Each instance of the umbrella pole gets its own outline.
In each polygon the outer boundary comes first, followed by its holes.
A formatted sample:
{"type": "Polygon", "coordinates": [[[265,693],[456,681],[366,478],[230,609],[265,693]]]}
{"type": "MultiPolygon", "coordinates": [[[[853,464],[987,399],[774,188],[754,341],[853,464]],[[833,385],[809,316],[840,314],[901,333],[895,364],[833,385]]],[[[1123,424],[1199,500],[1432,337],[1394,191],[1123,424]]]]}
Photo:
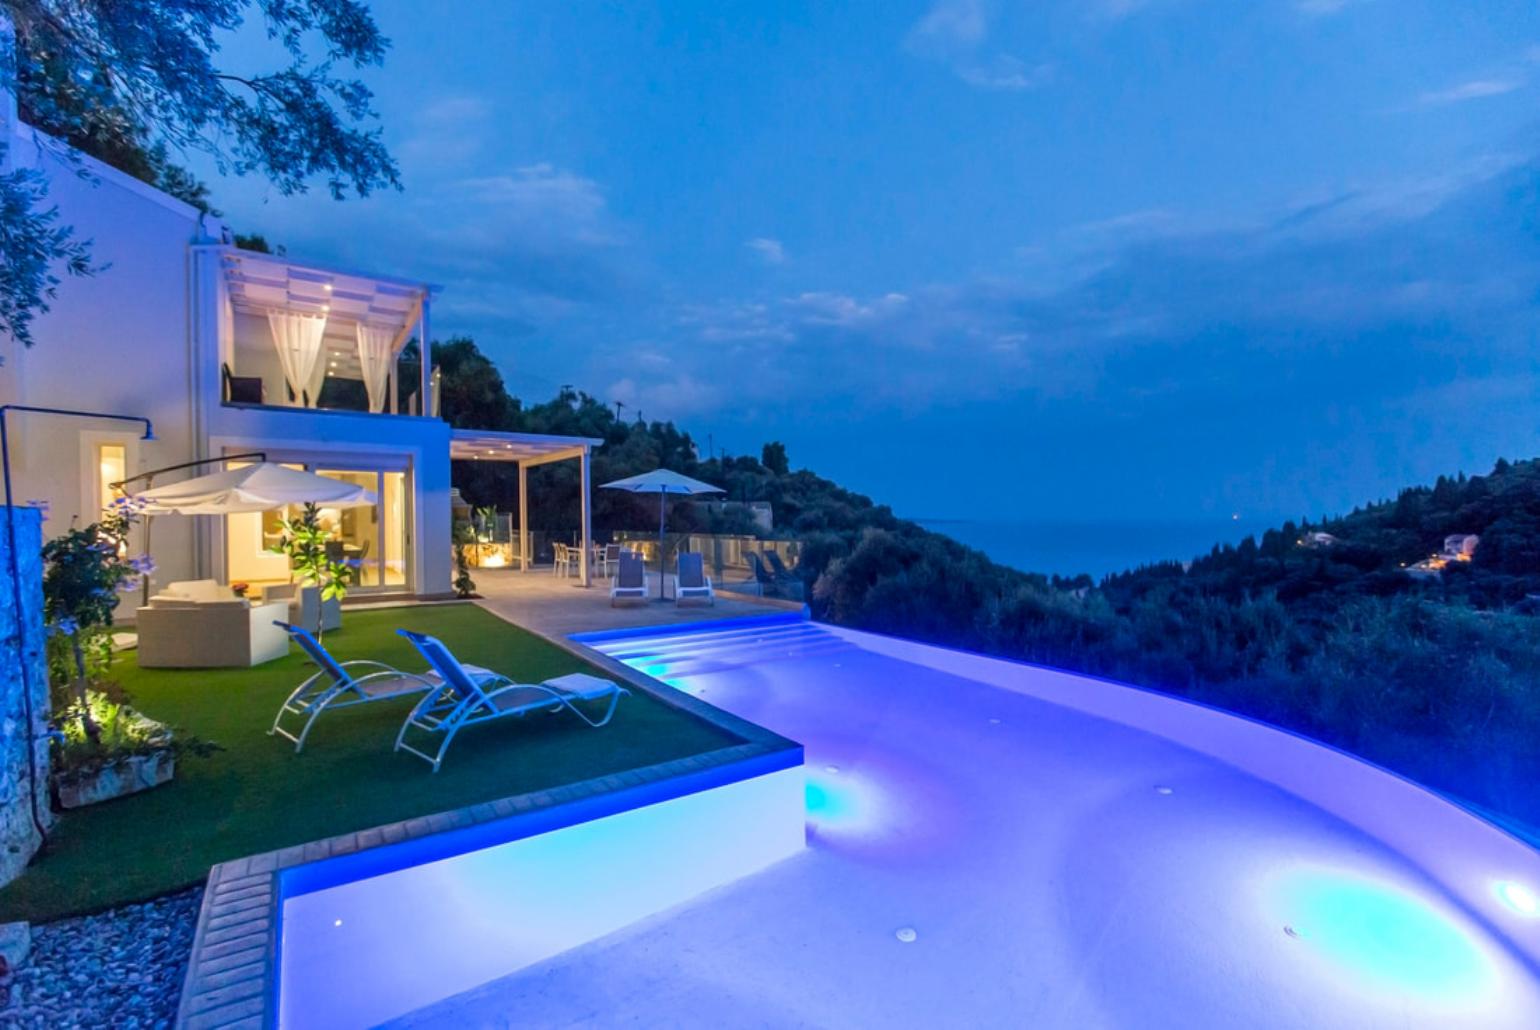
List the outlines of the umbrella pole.
{"type": "Polygon", "coordinates": [[[665,560],[664,555],[665,524],[666,512],[666,489],[660,491],[659,548],[658,546],[660,579],[659,596],[660,601],[665,600],[664,593],[665,560]]]}

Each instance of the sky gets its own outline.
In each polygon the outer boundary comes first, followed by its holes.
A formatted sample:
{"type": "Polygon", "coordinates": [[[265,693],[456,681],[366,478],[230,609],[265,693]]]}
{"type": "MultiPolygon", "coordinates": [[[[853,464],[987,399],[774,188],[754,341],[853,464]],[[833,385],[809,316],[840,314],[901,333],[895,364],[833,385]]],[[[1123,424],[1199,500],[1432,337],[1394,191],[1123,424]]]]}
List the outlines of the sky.
{"type": "MultiPolygon", "coordinates": [[[[203,168],[229,224],[281,243],[296,257],[435,282],[434,336],[472,335],[521,398],[542,401],[568,383],[649,420],[670,419],[718,451],[757,454],[762,441],[783,440],[793,460],[913,517],[1117,521],[1322,516],[1453,471],[1486,472],[1496,458],[1540,455],[1536,336],[1540,318],[1540,6],[1515,0],[894,0],[838,3],[458,3],[452,17],[424,17],[421,4],[376,0],[372,9],[393,46],[383,68],[365,74],[406,188],[336,203],[321,188],[299,198],[203,168]]],[[[238,40],[231,61],[255,61],[255,50],[238,40]]]]}

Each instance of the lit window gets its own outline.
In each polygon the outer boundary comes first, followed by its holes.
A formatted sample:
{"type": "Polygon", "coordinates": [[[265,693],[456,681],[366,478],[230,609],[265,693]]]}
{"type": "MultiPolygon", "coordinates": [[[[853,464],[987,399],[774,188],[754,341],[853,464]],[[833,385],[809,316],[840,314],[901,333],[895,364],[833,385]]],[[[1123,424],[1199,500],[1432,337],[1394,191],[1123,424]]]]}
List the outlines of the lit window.
{"type": "Polygon", "coordinates": [[[126,446],[122,444],[107,443],[99,445],[97,449],[98,465],[98,506],[105,511],[115,499],[124,496],[124,491],[116,485],[127,478],[126,446]]]}

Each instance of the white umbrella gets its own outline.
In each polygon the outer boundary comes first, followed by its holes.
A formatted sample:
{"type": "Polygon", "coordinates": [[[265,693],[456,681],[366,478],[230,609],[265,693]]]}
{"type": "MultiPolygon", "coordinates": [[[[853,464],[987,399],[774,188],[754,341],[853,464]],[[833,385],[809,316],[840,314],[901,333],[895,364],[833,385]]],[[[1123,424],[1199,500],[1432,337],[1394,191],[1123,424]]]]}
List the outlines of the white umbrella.
{"type": "Polygon", "coordinates": [[[315,503],[337,508],[355,507],[375,504],[375,495],[361,486],[268,462],[263,462],[238,468],[228,469],[145,491],[134,496],[146,514],[216,515],[267,511],[293,504],[315,503]]]}
{"type": "Polygon", "coordinates": [[[724,493],[722,489],[666,469],[657,469],[653,471],[600,485],[602,489],[622,490],[634,493],[657,493],[660,498],[659,525],[659,565],[660,577],[659,598],[663,596],[664,561],[663,546],[665,532],[666,502],[669,496],[686,496],[710,493],[724,493]]]}

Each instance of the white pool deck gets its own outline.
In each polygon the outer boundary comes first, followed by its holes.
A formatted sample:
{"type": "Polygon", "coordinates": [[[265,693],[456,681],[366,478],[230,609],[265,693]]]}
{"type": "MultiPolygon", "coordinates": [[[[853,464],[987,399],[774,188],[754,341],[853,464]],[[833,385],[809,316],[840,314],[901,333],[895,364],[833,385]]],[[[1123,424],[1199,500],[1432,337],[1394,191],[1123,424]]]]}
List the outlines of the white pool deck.
{"type": "MultiPolygon", "coordinates": [[[[1540,1023],[1537,971],[1501,935],[1535,943],[1540,923],[1494,909],[1485,882],[1449,889],[1372,836],[1259,778],[1169,740],[1034,697],[1036,678],[1062,675],[1021,668],[1020,689],[1005,689],[937,670],[903,665],[859,646],[860,636],[809,630],[726,647],[672,641],[667,659],[636,662],[664,680],[807,746],[810,847],[793,858],[525,970],[432,1006],[392,1024],[400,1027],[625,1026],[1172,1028],[1532,1028],[1540,1023]]],[[[1491,874],[1540,885],[1540,855],[1495,842],[1507,864],[1491,874]]],[[[647,876],[616,854],[615,876],[647,876]]]]}

